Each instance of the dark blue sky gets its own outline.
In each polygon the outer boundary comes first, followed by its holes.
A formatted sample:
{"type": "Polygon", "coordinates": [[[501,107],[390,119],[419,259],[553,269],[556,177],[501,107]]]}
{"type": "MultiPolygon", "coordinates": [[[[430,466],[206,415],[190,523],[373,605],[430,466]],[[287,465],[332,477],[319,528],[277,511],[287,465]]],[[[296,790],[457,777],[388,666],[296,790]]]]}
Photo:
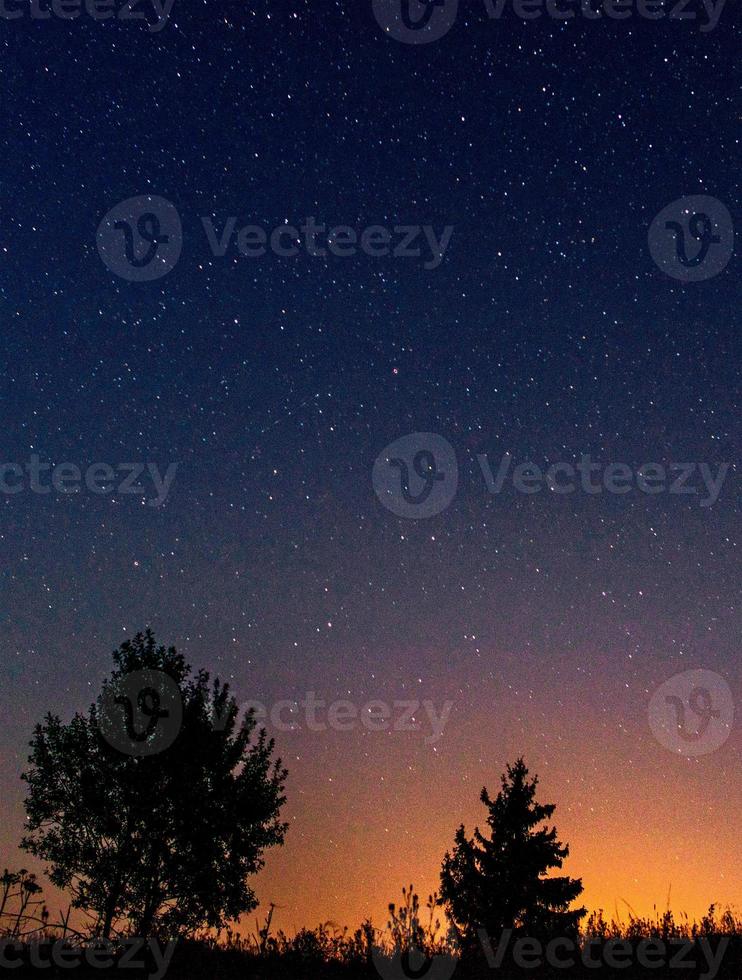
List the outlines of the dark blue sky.
{"type": "MultiPolygon", "coordinates": [[[[651,258],[646,234],[657,213],[681,196],[704,194],[725,203],[740,230],[740,10],[730,4],[711,33],[691,21],[616,21],[488,20],[483,3],[463,2],[452,31],[434,43],[414,47],[384,35],[365,0],[175,3],[169,23],[157,34],[140,22],[0,19],[1,132],[0,233],[2,462],[25,464],[34,452],[53,463],[179,463],[165,506],[153,509],[132,495],[0,494],[0,612],[5,629],[0,658],[5,845],[19,837],[22,764],[30,726],[50,707],[67,714],[87,704],[109,666],[109,650],[150,622],[162,640],[179,644],[192,662],[232,676],[239,697],[289,698],[312,689],[359,698],[419,690],[456,701],[445,779],[468,779],[467,800],[527,741],[539,768],[568,773],[594,759],[582,796],[603,793],[597,760],[603,752],[624,772],[649,750],[662,774],[667,760],[645,727],[648,692],[687,665],[718,671],[739,692],[739,529],[736,468],[715,506],[703,510],[692,497],[487,495],[475,455],[553,462],[588,454],[607,462],[734,461],[739,447],[740,251],[709,281],[685,284],[664,274],[651,258]],[[202,226],[204,216],[273,228],[315,217],[329,226],[420,225],[454,229],[444,261],[431,271],[416,258],[211,255],[202,226]],[[459,454],[461,489],[451,507],[429,521],[405,521],[384,509],[373,492],[372,465],[387,443],[412,432],[438,432],[459,454]],[[182,220],[184,245],[174,271],[152,283],[129,283],[106,268],[95,245],[99,221],[120,201],[149,193],[172,201],[182,220]],[[542,735],[543,717],[563,732],[564,747],[542,735]],[[514,727],[508,736],[488,715],[494,704],[514,727]],[[558,694],[542,712],[531,705],[539,690],[558,694]]],[[[368,812],[354,780],[374,785],[388,745],[367,735],[358,745],[283,744],[292,777],[293,862],[318,835],[344,875],[359,862],[357,840],[380,840],[406,793],[419,802],[442,780],[429,759],[394,750],[390,777],[400,791],[368,812]],[[357,769],[346,781],[343,760],[349,751],[357,769]],[[317,788],[329,772],[342,788],[317,788]]],[[[296,915],[345,916],[340,886],[328,882],[293,908],[296,915]]],[[[399,862],[378,858],[370,906],[410,878],[399,862]]],[[[713,762],[735,773],[727,803],[740,802],[739,729],[713,762]]],[[[708,836],[708,813],[691,809],[683,833],[708,836]]],[[[702,801],[698,771],[685,768],[675,778],[702,801]]],[[[289,863],[272,882],[276,894],[291,894],[289,863]]],[[[688,904],[714,888],[715,879],[687,886],[688,904]]],[[[450,803],[435,819],[453,828],[461,816],[450,803]]],[[[639,795],[648,799],[659,776],[642,772],[639,795]]],[[[366,906],[355,891],[346,915],[355,920],[366,906]]],[[[430,854],[449,842],[430,833],[430,854]]],[[[720,834],[734,810],[718,815],[720,834]]]]}

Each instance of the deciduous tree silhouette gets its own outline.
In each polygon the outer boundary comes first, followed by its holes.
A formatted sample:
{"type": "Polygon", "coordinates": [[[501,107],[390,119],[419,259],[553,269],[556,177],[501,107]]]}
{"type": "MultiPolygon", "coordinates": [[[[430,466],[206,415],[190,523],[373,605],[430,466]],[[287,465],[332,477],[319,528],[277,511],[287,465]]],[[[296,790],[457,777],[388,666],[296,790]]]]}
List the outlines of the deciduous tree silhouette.
{"type": "MultiPolygon", "coordinates": [[[[272,762],[274,744],[262,730],[258,733],[252,712],[238,721],[238,707],[227,686],[202,671],[195,675],[174,648],[158,647],[150,630],[114,651],[115,668],[96,705],[66,724],[50,713],[34,731],[28,770],[22,777],[28,784],[27,800],[28,832],[22,847],[49,863],[52,883],[71,892],[74,906],[89,915],[91,932],[107,937],[124,931],[140,936],[189,934],[201,926],[219,928],[258,905],[247,879],[262,867],[264,849],[283,842],[287,825],[278,821],[287,773],[279,760],[272,762]],[[112,746],[101,733],[102,716],[120,705],[122,723],[130,724],[132,708],[125,697],[110,696],[140,675],[136,671],[165,676],[183,708],[176,739],[163,752],[134,754],[112,746]]],[[[158,738],[155,729],[145,732],[147,740],[158,738]]],[[[168,716],[151,710],[148,714],[157,720],[168,716]]]]}
{"type": "Polygon", "coordinates": [[[528,778],[528,770],[521,757],[502,777],[502,787],[494,801],[484,788],[480,798],[488,809],[488,837],[475,828],[473,837],[468,839],[463,824],[456,832],[453,851],[445,855],[441,873],[441,899],[465,949],[475,949],[478,943],[478,931],[483,928],[493,940],[506,928],[535,937],[575,936],[585,909],[569,910],[583,889],[581,880],[567,877],[546,877],[552,869],[560,869],[569,852],[568,847],[558,842],[556,828],[535,828],[552,817],[556,805],[536,803],[535,796],[538,780],[528,778]]]}

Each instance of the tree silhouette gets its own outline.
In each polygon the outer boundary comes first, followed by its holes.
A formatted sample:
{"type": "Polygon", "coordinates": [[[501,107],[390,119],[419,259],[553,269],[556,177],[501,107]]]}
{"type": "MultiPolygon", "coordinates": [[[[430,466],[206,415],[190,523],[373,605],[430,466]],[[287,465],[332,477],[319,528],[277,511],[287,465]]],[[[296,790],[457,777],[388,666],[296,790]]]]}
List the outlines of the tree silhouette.
{"type": "Polygon", "coordinates": [[[264,849],[283,842],[287,825],[278,821],[287,773],[273,757],[274,745],[248,712],[238,724],[238,707],[228,688],[202,670],[192,677],[190,667],[174,648],[158,647],[149,629],[114,651],[115,670],[86,716],[78,713],[68,725],[50,713],[34,730],[28,771],[21,777],[29,784],[26,805],[28,832],[21,846],[49,864],[52,883],[71,892],[74,907],[87,913],[91,932],[106,938],[125,931],[140,936],[189,934],[201,926],[220,928],[258,905],[247,878],[262,868],[264,849]]]}
{"type": "Polygon", "coordinates": [[[522,757],[502,777],[502,787],[494,801],[483,788],[480,799],[488,809],[489,837],[475,828],[473,838],[467,838],[463,824],[456,832],[453,851],[445,855],[441,872],[441,899],[465,949],[476,948],[478,931],[484,928],[490,937],[496,937],[506,928],[534,937],[576,936],[579,922],[586,909],[570,910],[570,906],[583,890],[581,879],[547,876],[551,869],[560,869],[570,850],[558,841],[555,827],[534,828],[552,817],[556,805],[536,803],[537,778],[530,780],[522,757]]]}

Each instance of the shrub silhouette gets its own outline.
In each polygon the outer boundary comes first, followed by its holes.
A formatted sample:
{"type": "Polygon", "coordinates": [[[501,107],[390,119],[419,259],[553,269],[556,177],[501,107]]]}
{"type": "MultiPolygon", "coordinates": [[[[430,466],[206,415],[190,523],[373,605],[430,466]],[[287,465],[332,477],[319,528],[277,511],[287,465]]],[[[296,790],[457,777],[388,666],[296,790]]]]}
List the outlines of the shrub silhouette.
{"type": "Polygon", "coordinates": [[[12,938],[23,937],[44,927],[48,918],[48,913],[41,896],[42,890],[35,875],[23,869],[13,873],[6,868],[0,878],[0,934],[12,938]]]}
{"type": "Polygon", "coordinates": [[[426,901],[427,921],[423,921],[418,894],[414,891],[414,887],[411,883],[409,888],[402,887],[402,902],[398,907],[394,902],[388,905],[389,918],[387,925],[391,950],[405,952],[415,949],[429,956],[436,955],[448,950],[448,937],[442,936],[440,919],[436,915],[436,911],[440,906],[440,897],[436,894],[430,895],[426,901]]]}

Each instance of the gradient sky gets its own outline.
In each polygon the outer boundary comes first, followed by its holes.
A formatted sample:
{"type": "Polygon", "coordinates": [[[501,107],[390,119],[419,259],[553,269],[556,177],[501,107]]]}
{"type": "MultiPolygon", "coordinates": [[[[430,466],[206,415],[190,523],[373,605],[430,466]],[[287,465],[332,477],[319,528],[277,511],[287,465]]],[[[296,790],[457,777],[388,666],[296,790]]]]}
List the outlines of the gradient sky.
{"type": "Polygon", "coordinates": [[[135,496],[0,494],[0,616],[0,864],[19,865],[25,749],[33,725],[49,709],[68,717],[92,701],[119,642],[149,624],[192,662],[231,680],[238,700],[327,699],[454,702],[442,739],[429,745],[421,732],[301,732],[276,734],[289,776],[288,838],[257,881],[260,899],[279,905],[276,922],[288,930],[326,920],[357,925],[369,913],[382,925],[386,906],[410,880],[427,896],[457,825],[483,820],[478,795],[520,753],[540,779],[588,906],[651,911],[653,903],[700,915],[710,903],[739,903],[742,892],[742,740],[737,467],[712,508],[692,496],[488,493],[475,456],[555,463],[589,454],[602,463],[735,462],[739,445],[740,251],[718,277],[688,286],[662,273],[648,253],[647,228],[664,207],[684,195],[711,194],[740,219],[739,9],[726,10],[716,31],[702,33],[693,21],[488,21],[481,3],[466,4],[450,33],[433,44],[406,46],[383,34],[366,0],[223,3],[176,0],[169,24],[153,35],[139,22],[1,20],[0,270],[2,462],[147,463],[180,464],[165,506],[152,509],[135,496]],[[453,238],[441,267],[426,271],[420,259],[212,256],[200,225],[204,215],[273,227],[314,217],[331,225],[453,225],[453,238]],[[120,200],[158,194],[178,207],[186,241],[177,268],[155,283],[130,283],[106,269],[95,247],[98,222],[120,200]],[[403,519],[382,506],[371,483],[374,460],[392,441],[413,432],[436,432],[456,450],[461,485],[449,507],[425,521],[403,519]],[[714,671],[730,686],[738,715],[722,747],[690,759],[660,745],[648,725],[650,698],[661,684],[692,667],[714,671]]]}

